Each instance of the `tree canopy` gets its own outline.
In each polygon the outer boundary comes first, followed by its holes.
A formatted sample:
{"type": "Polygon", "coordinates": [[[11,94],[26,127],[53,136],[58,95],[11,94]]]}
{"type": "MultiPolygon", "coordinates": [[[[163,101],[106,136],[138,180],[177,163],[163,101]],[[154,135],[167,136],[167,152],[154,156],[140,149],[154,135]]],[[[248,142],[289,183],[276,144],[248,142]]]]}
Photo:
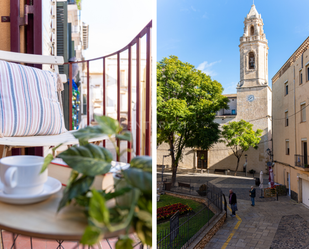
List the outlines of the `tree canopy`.
{"type": "Polygon", "coordinates": [[[157,65],[157,144],[159,145],[164,142],[169,144],[172,161],[173,175],[172,180],[174,185],[176,177],[176,173],[179,162],[182,158],[182,154],[184,147],[198,148],[206,150],[210,148],[219,138],[219,125],[213,121],[217,111],[223,108],[227,109],[228,98],[222,95],[223,89],[221,84],[190,64],[182,62],[175,55],[168,58],[163,58],[157,65]]]}
{"type": "Polygon", "coordinates": [[[239,166],[239,162],[243,152],[249,150],[250,147],[253,147],[254,149],[258,149],[258,145],[261,139],[262,130],[258,129],[255,131],[253,129],[253,124],[249,123],[244,120],[234,121],[222,126],[222,135],[221,133],[222,138],[221,142],[225,142],[226,146],[231,148],[233,152],[237,159],[237,164],[235,176],[239,166]]]}

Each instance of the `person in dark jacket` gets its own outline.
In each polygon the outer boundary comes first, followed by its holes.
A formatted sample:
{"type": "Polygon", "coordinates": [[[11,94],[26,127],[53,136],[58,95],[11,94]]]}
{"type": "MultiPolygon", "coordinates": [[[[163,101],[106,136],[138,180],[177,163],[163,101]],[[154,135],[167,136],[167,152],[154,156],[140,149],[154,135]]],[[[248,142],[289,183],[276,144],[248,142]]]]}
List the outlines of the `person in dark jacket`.
{"type": "Polygon", "coordinates": [[[255,202],[256,192],[255,188],[252,186],[251,185],[251,190],[248,192],[251,194],[249,194],[251,198],[252,203],[251,206],[255,206],[255,202]]]}
{"type": "Polygon", "coordinates": [[[234,191],[231,188],[229,191],[229,203],[231,206],[232,212],[231,216],[234,217],[236,216],[236,213],[234,213],[238,210],[237,207],[237,201],[236,194],[232,192],[234,191]]]}

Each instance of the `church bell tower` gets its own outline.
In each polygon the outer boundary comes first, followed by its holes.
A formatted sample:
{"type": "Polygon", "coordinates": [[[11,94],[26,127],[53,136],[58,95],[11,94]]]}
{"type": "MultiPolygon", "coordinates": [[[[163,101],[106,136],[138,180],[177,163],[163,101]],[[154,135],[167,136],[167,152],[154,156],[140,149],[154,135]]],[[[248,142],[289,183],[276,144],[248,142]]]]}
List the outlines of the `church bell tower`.
{"type": "Polygon", "coordinates": [[[268,85],[268,44],[263,28],[263,21],[260,14],[258,13],[254,4],[251,7],[249,14],[245,17],[244,24],[244,33],[240,40],[240,81],[237,87],[248,87],[261,86],[268,85]]]}
{"type": "Polygon", "coordinates": [[[239,47],[240,53],[240,80],[237,87],[237,121],[242,119],[253,124],[253,130],[260,129],[263,131],[258,150],[251,149],[247,152],[248,158],[248,167],[254,169],[258,172],[261,170],[265,171],[266,167],[266,156],[265,152],[267,148],[271,148],[271,110],[272,96],[271,89],[268,84],[268,43],[263,28],[264,23],[254,4],[253,4],[244,21],[244,32],[240,39],[240,43],[239,47]]]}

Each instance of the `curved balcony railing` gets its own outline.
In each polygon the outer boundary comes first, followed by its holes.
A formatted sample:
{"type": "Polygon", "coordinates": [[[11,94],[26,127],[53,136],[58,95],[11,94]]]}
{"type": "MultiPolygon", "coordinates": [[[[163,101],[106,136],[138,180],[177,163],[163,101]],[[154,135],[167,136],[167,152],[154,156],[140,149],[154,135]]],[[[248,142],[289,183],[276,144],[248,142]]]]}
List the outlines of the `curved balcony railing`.
{"type": "Polygon", "coordinates": [[[295,161],[295,166],[303,168],[305,168],[309,169],[309,164],[308,166],[309,161],[308,158],[309,160],[308,156],[301,155],[297,154],[294,155],[295,161]]]}
{"type": "MultiPolygon", "coordinates": [[[[134,37],[132,41],[120,50],[104,56],[92,59],[74,62],[64,63],[69,65],[69,101],[69,125],[69,129],[72,130],[72,73],[73,64],[80,63],[85,63],[87,68],[86,76],[87,90],[87,125],[90,126],[90,100],[91,96],[90,91],[90,61],[102,61],[103,93],[103,99],[102,103],[103,107],[103,115],[107,115],[106,108],[107,99],[106,68],[106,62],[109,57],[117,57],[117,96],[115,96],[117,101],[117,119],[120,123],[121,105],[121,89],[124,89],[121,85],[121,76],[120,78],[121,69],[120,64],[121,60],[120,53],[124,52],[128,52],[128,83],[126,87],[128,92],[127,109],[127,130],[132,131],[132,55],[133,51],[132,47],[136,45],[136,121],[136,128],[135,132],[136,136],[134,142],[136,155],[142,155],[140,154],[151,155],[151,105],[150,107],[151,100],[151,35],[152,21],[150,21],[140,33],[134,37]],[[146,102],[142,110],[141,87],[141,39],[146,35],[146,50],[145,83],[145,98],[146,102]],[[142,128],[144,124],[145,128],[145,136],[142,136],[142,128]],[[143,125],[142,126],[141,113],[144,118],[143,125]]],[[[127,152],[127,159],[128,163],[131,159],[131,152],[127,152]]],[[[132,143],[128,141],[127,148],[132,149],[132,143]]],[[[105,146],[105,141],[103,141],[103,146],[105,146]]],[[[118,146],[121,144],[117,141],[118,146]]]]}

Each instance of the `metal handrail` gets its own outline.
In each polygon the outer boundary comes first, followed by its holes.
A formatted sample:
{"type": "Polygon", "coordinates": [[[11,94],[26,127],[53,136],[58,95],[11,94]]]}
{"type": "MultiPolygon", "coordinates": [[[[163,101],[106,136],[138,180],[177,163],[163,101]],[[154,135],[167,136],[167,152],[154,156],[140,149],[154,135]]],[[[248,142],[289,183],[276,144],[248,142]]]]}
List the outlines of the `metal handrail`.
{"type": "MultiPolygon", "coordinates": [[[[131,105],[132,99],[132,82],[131,78],[132,74],[132,62],[131,49],[136,43],[136,111],[136,143],[135,141],[136,150],[135,151],[136,155],[140,155],[141,143],[141,127],[140,129],[141,119],[140,110],[141,106],[140,85],[141,50],[140,41],[141,38],[146,35],[146,97],[145,124],[146,128],[145,141],[145,154],[150,156],[151,152],[150,144],[151,142],[151,107],[150,109],[151,97],[150,91],[151,85],[151,36],[152,20],[133,38],[133,40],[124,47],[117,51],[110,54],[95,58],[81,61],[63,63],[69,65],[69,100],[72,100],[72,68],[73,64],[82,63],[86,63],[87,65],[87,125],[90,126],[90,107],[89,103],[90,99],[89,80],[89,61],[103,60],[103,102],[103,115],[106,115],[106,84],[105,80],[106,74],[105,68],[106,64],[106,58],[117,55],[117,119],[120,123],[120,53],[128,50],[129,57],[128,58],[128,130],[132,132],[131,122],[132,124],[132,109],[131,105]]],[[[72,130],[72,101],[69,101],[69,129],[72,130]]],[[[127,160],[129,163],[131,159],[131,151],[128,151],[127,160]]],[[[132,149],[132,143],[128,142],[128,149],[132,149]]],[[[103,141],[103,146],[105,146],[105,141],[103,141]]],[[[117,143],[119,147],[119,139],[117,143]]],[[[116,160],[119,160],[118,156],[116,160]]]]}
{"type": "Polygon", "coordinates": [[[309,168],[309,157],[307,156],[302,155],[298,154],[296,154],[294,155],[295,159],[295,166],[303,168],[309,168]]]}

